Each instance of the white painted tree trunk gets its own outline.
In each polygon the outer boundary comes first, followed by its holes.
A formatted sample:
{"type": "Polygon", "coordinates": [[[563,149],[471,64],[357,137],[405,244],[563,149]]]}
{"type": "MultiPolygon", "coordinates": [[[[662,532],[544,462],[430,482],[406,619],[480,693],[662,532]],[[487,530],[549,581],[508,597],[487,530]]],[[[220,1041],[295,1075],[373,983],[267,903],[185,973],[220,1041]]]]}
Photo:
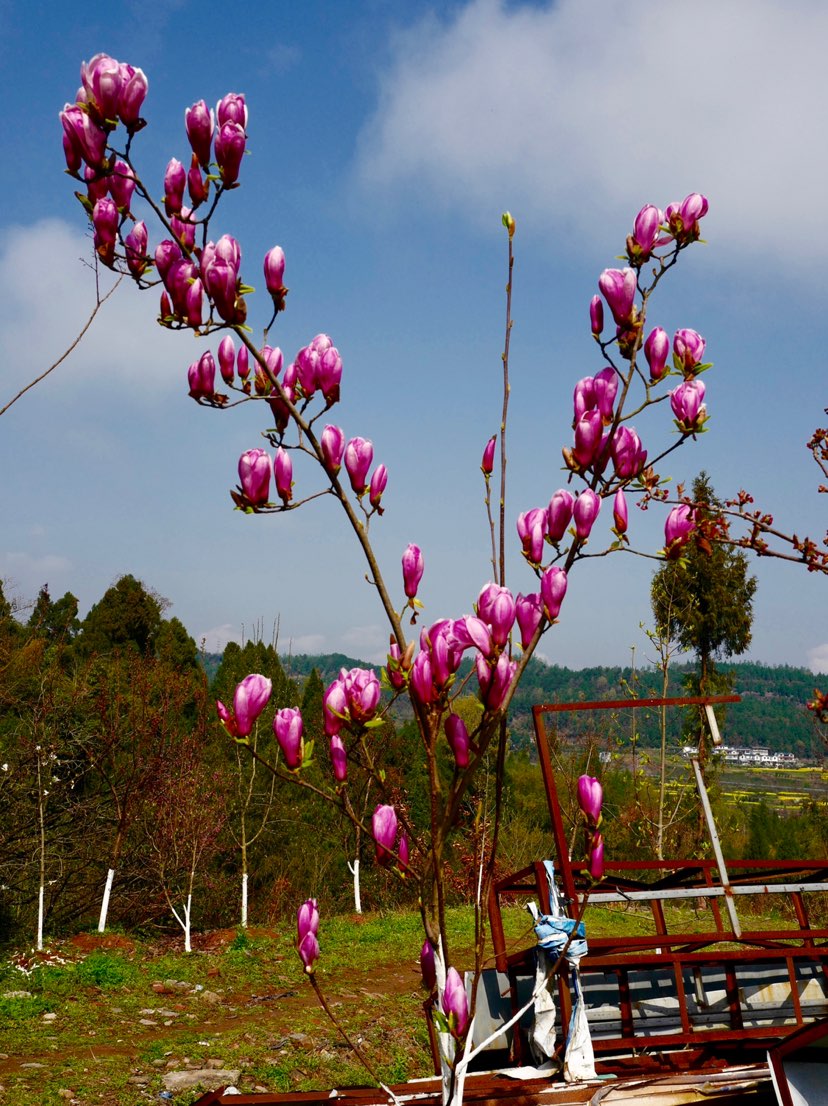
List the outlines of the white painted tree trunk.
{"type": "Polygon", "coordinates": [[[241,909],[241,927],[246,929],[248,926],[248,873],[245,871],[242,876],[241,909]]]}
{"type": "Polygon", "coordinates": [[[192,893],[189,893],[183,911],[183,918],[175,908],[171,906],[172,912],[176,920],[181,927],[184,933],[185,943],[185,952],[192,952],[191,939],[191,925],[190,927],[192,893]]]}
{"type": "Polygon", "coordinates": [[[43,948],[44,905],[44,885],[42,882],[39,887],[38,912],[37,941],[37,950],[41,951],[43,948]]]}
{"type": "Polygon", "coordinates": [[[362,914],[360,880],[360,863],[359,858],[355,858],[354,863],[348,862],[348,868],[353,876],[355,913],[362,914]]]}
{"type": "Polygon", "coordinates": [[[112,867],[108,871],[102,902],[98,926],[98,932],[103,933],[106,928],[108,909],[115,871],[112,867]]]}

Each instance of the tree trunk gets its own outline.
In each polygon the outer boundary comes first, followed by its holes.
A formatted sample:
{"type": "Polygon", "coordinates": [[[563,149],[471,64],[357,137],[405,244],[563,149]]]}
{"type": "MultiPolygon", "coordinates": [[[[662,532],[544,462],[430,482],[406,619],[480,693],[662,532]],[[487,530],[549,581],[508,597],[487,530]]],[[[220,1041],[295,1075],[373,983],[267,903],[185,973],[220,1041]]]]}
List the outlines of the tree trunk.
{"type": "Polygon", "coordinates": [[[115,869],[111,867],[108,870],[106,882],[102,900],[101,908],[98,926],[98,932],[101,933],[105,931],[111,891],[115,873],[115,869]]]}

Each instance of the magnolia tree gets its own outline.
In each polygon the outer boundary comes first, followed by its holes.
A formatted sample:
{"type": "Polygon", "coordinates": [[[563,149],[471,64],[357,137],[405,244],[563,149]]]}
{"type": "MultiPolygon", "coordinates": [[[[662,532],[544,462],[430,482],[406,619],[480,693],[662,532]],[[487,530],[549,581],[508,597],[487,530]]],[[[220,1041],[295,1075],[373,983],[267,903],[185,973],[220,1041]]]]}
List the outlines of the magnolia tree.
{"type": "MultiPolygon", "coordinates": [[[[446,933],[444,871],[452,836],[476,771],[491,751],[501,770],[506,747],[506,711],[539,641],[558,621],[572,569],[586,556],[630,549],[630,501],[668,500],[656,466],[681,443],[705,430],[705,339],[693,329],[680,329],[673,338],[649,321],[651,296],[688,247],[698,241],[708,201],[696,192],[662,210],[650,204],[640,209],[626,243],[627,266],[603,271],[588,311],[600,361],[596,373],[575,383],[572,440],[563,446],[564,487],[550,490],[550,501],[517,515],[517,537],[535,587],[516,594],[506,584],[507,537],[514,526],[507,513],[505,490],[514,221],[506,214],[509,272],[500,433],[486,442],[481,463],[491,532],[492,579],[462,601],[455,616],[438,619],[408,639],[421,610],[426,557],[417,544],[408,545],[390,577],[374,555],[369,528],[380,523],[389,477],[385,463],[375,464],[370,437],[346,434],[333,418],[343,382],[343,360],[331,337],[319,334],[290,358],[266,339],[286,300],[284,251],[275,244],[262,259],[266,295],[257,307],[264,337],[258,342],[248,321],[254,302],[240,243],[216,226],[225,196],[236,189],[248,139],[248,108],[243,95],[229,92],[212,111],[202,99],[184,111],[184,162],[172,157],[161,182],[141,177],[134,152],[148,83],[142,70],[100,54],[81,66],[82,88],[61,114],[67,169],[93,229],[95,251],[102,265],[130,276],[138,289],[160,292],[158,324],[170,329],[188,329],[204,340],[204,351],[187,369],[189,395],[200,405],[222,408],[253,402],[261,407],[267,448],[249,448],[238,461],[239,485],[230,493],[237,510],[260,514],[285,513],[323,495],[335,501],[360,548],[390,631],[388,659],[380,680],[372,669],[343,670],[324,694],[324,727],[330,761],[328,784],[313,789],[341,808],[375,843],[377,861],[416,885],[425,933],[422,962],[442,1045],[445,1097],[460,1096],[474,1009],[454,967],[446,933]],[[393,800],[372,735],[395,698],[407,695],[422,741],[432,800],[428,826],[417,826],[393,800]],[[349,799],[349,773],[357,766],[372,779],[379,802],[368,824],[349,799]],[[483,708],[472,729],[452,707],[468,682],[456,677],[465,656],[483,708]],[[316,464],[316,478],[297,488],[292,461],[301,454],[316,464]],[[653,408],[655,450],[646,448],[633,424],[653,408]],[[438,749],[446,741],[454,764],[450,777],[439,770],[438,749]],[[612,517],[601,536],[595,525],[602,511],[612,517]]],[[[312,752],[298,707],[275,712],[273,771],[304,786],[312,752]]],[[[255,672],[240,682],[231,705],[217,704],[221,720],[232,740],[248,746],[256,720],[266,718],[271,682],[255,672]]],[[[661,557],[677,558],[694,536],[695,514],[691,501],[670,502],[661,557]]],[[[318,912],[310,902],[299,915],[299,952],[313,981],[318,953],[318,912]]],[[[489,844],[480,857],[482,902],[492,877],[501,806],[498,792],[489,844]]],[[[603,839],[593,832],[588,863],[593,878],[602,876],[603,839]]],[[[482,920],[476,932],[476,972],[482,968],[484,941],[482,920]]],[[[587,794],[586,821],[595,828],[594,801],[587,794]]]]}

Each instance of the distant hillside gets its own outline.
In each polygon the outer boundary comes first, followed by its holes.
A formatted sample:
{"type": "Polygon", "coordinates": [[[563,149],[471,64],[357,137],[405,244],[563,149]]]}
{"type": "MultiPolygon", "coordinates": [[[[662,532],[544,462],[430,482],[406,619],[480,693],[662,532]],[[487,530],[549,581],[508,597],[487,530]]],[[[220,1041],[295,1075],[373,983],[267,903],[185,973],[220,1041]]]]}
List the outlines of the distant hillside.
{"type": "MultiPolygon", "coordinates": [[[[721,666],[736,673],[735,692],[743,701],[728,708],[722,736],[732,746],[759,746],[808,758],[824,755],[810,715],[804,706],[820,679],[809,670],[786,665],[770,666],[746,661],[721,666]]],[[[599,667],[576,670],[532,660],[511,706],[510,725],[514,745],[531,747],[533,737],[531,709],[536,704],[630,698],[630,668],[599,667]]],[[[557,715],[560,733],[583,733],[592,725],[600,735],[625,743],[629,740],[633,720],[642,745],[652,746],[659,742],[658,719],[655,711],[636,710],[634,719],[625,711],[610,717],[604,712],[557,715]]],[[[302,682],[315,666],[325,686],[337,676],[341,667],[373,667],[343,654],[282,656],[286,673],[302,682]]],[[[645,667],[636,672],[636,692],[638,699],[659,694],[661,673],[645,667]]],[[[692,669],[691,665],[678,665],[671,669],[670,696],[681,696],[683,675],[692,669]]],[[[668,734],[671,745],[681,744],[681,711],[672,711],[668,717],[668,734]]],[[[221,659],[219,654],[207,654],[201,660],[211,680],[221,659]]]]}

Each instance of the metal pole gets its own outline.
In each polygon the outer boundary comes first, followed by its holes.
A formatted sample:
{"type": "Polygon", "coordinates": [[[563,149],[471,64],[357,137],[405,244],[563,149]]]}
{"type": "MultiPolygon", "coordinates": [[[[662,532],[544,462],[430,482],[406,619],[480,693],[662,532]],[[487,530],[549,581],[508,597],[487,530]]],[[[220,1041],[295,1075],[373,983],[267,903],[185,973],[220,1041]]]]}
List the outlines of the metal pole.
{"type": "Polygon", "coordinates": [[[692,761],[697,787],[702,805],[706,823],[718,869],[721,883],[724,891],[724,898],[734,935],[741,938],[741,927],[737,914],[734,900],[716,826],[714,820],[699,761],[697,757],[693,757],[692,761]]]}

